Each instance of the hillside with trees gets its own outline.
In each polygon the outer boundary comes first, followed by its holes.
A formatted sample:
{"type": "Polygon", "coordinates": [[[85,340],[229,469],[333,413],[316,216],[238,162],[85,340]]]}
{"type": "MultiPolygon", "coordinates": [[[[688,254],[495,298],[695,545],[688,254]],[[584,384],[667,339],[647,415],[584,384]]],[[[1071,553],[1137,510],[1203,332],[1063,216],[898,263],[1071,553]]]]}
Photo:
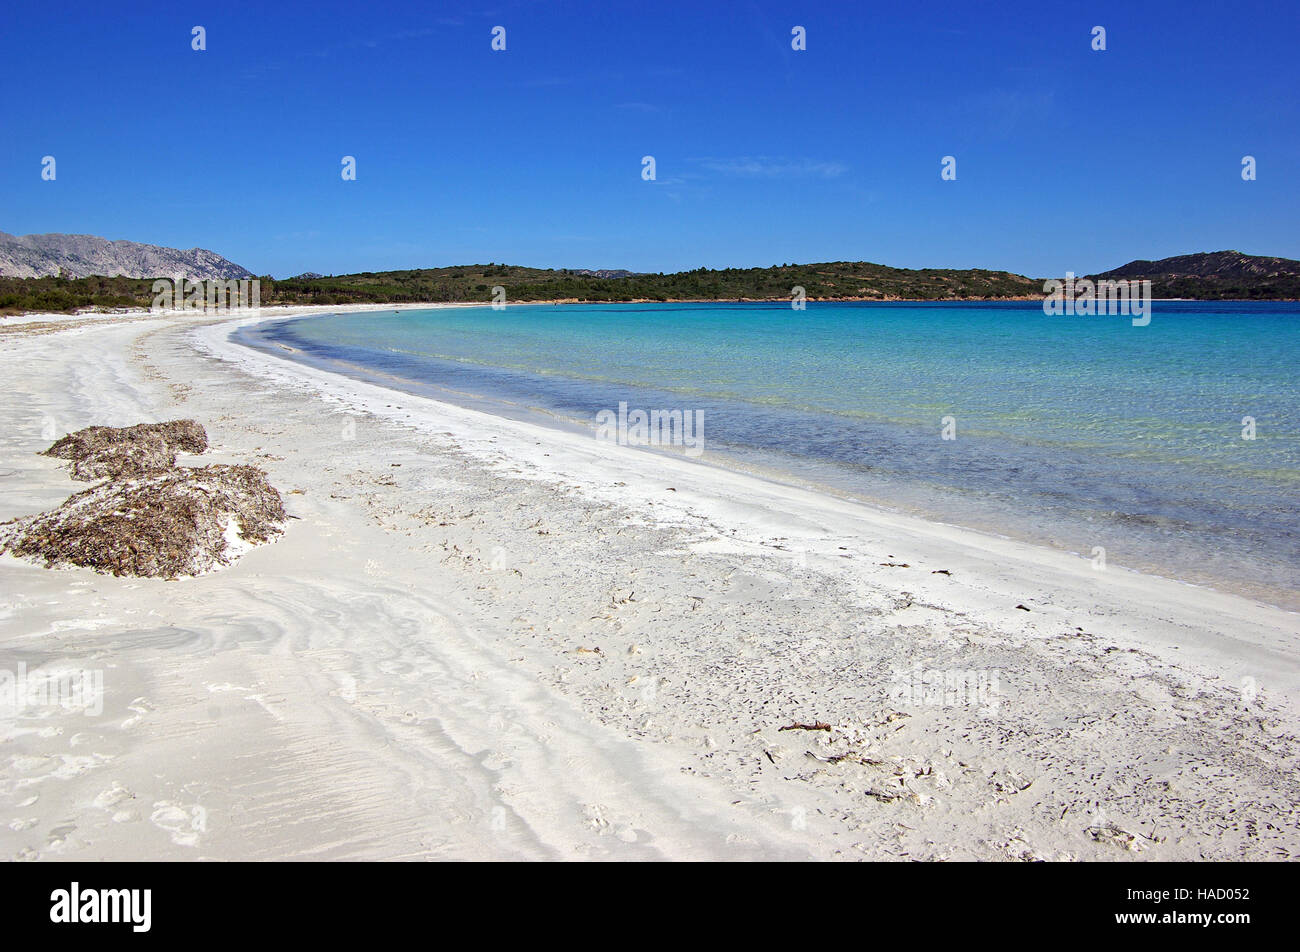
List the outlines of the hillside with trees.
{"type": "MultiPolygon", "coordinates": [[[[795,286],[802,287],[808,300],[929,300],[1033,298],[1041,292],[1041,282],[1008,272],[941,269],[900,269],[863,262],[834,262],[747,269],[703,269],[666,274],[537,269],[495,263],[332,276],[304,275],[282,280],[262,276],[260,294],[262,305],[447,302],[491,302],[494,287],[504,287],[507,301],[564,301],[790,300],[795,286]]],[[[91,307],[149,307],[153,300],[151,279],[46,277],[42,278],[0,278],[0,312],[69,311],[91,307]]]]}
{"type": "MultiPolygon", "coordinates": [[[[261,276],[260,299],[263,306],[407,303],[490,303],[494,287],[503,287],[508,302],[731,301],[789,301],[795,287],[803,287],[807,300],[917,301],[1038,299],[1042,296],[1042,280],[1004,271],[939,269],[900,269],[872,263],[842,261],[742,269],[701,269],[665,274],[565,269],[539,269],[494,263],[329,276],[308,273],[284,280],[261,276]]],[[[1198,299],[1300,299],[1300,261],[1217,251],[1152,261],[1137,261],[1091,278],[1151,279],[1153,296],[1198,299]]],[[[86,309],[149,308],[153,302],[152,279],[50,276],[30,278],[0,278],[0,313],[69,312],[86,309]]]]}

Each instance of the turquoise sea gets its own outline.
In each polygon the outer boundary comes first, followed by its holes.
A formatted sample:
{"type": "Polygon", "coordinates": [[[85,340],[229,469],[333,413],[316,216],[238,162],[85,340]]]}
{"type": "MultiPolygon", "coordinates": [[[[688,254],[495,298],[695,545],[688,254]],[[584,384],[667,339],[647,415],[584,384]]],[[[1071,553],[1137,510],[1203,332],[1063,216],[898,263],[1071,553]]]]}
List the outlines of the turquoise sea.
{"type": "Polygon", "coordinates": [[[800,312],[785,304],[676,304],[526,305],[339,315],[272,321],[238,333],[243,342],[286,356],[278,342],[298,350],[297,358],[408,390],[509,413],[532,412],[551,422],[593,426],[597,411],[629,408],[704,411],[705,463],[742,467],[933,518],[1044,543],[1087,556],[1102,545],[1108,562],[1237,591],[1300,610],[1300,304],[1155,302],[1149,325],[1136,328],[1128,316],[1046,317],[1040,303],[811,303],[800,312]],[[946,416],[955,427],[955,439],[940,438],[946,416]],[[1246,416],[1254,419],[1254,439],[1243,439],[1246,416]]]}

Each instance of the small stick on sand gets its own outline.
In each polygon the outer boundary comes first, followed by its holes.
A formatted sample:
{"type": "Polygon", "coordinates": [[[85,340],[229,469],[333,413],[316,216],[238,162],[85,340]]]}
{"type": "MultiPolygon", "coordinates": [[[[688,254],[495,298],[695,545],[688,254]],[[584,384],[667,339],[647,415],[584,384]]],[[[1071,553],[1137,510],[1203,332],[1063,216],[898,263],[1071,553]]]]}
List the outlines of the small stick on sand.
{"type": "Polygon", "coordinates": [[[779,728],[779,731],[798,730],[819,731],[831,731],[832,729],[828,723],[819,721],[809,724],[796,722],[786,726],[779,728]]]}

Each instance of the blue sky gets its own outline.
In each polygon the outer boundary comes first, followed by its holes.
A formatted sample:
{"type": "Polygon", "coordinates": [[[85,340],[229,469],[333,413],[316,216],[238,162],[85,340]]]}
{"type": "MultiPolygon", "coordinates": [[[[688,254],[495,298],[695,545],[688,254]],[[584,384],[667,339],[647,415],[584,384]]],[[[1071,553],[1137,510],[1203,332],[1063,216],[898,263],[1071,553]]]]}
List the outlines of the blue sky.
{"type": "Polygon", "coordinates": [[[648,271],[863,259],[904,267],[999,267],[1035,276],[1103,270],[1132,259],[1228,248],[1300,258],[1299,10],[1292,2],[650,3],[496,2],[492,3],[162,3],[9,5],[0,39],[7,80],[0,117],[0,231],[88,233],[185,248],[207,247],[259,273],[344,272],[494,261],[545,267],[620,267],[648,271]],[[1257,157],[1258,180],[1241,181],[1243,155],[1257,157]],[[356,182],[339,177],[343,155],[357,157],[356,182]],[[1107,51],[1089,48],[1095,24],[1107,29],[1107,51]],[[643,155],[656,157],[656,182],[641,180],[643,155]],[[807,51],[790,49],[795,24],[807,29],[807,51]],[[57,158],[57,180],[41,181],[44,155],[57,158]],[[956,181],[939,178],[944,155],[957,159],[956,181]],[[195,24],[207,30],[207,51],[190,49],[195,24]],[[506,27],[506,52],[489,48],[496,24],[506,27]]]}

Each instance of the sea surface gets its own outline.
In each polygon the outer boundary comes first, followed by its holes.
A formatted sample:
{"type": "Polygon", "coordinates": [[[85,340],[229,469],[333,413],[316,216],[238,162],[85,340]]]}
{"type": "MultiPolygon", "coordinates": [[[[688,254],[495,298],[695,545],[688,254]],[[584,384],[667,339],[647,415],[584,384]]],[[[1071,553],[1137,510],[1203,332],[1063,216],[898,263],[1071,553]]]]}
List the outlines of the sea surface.
{"type": "Polygon", "coordinates": [[[1040,303],[810,303],[801,312],[784,303],[531,305],[349,314],[270,321],[235,333],[241,342],[323,367],[453,402],[595,430],[597,413],[619,409],[703,411],[703,463],[737,467],[943,521],[1047,544],[1093,560],[1101,546],[1107,563],[1235,591],[1295,610],[1300,603],[1300,303],[1153,302],[1150,324],[1135,327],[1129,316],[1046,316],[1040,303]]]}

